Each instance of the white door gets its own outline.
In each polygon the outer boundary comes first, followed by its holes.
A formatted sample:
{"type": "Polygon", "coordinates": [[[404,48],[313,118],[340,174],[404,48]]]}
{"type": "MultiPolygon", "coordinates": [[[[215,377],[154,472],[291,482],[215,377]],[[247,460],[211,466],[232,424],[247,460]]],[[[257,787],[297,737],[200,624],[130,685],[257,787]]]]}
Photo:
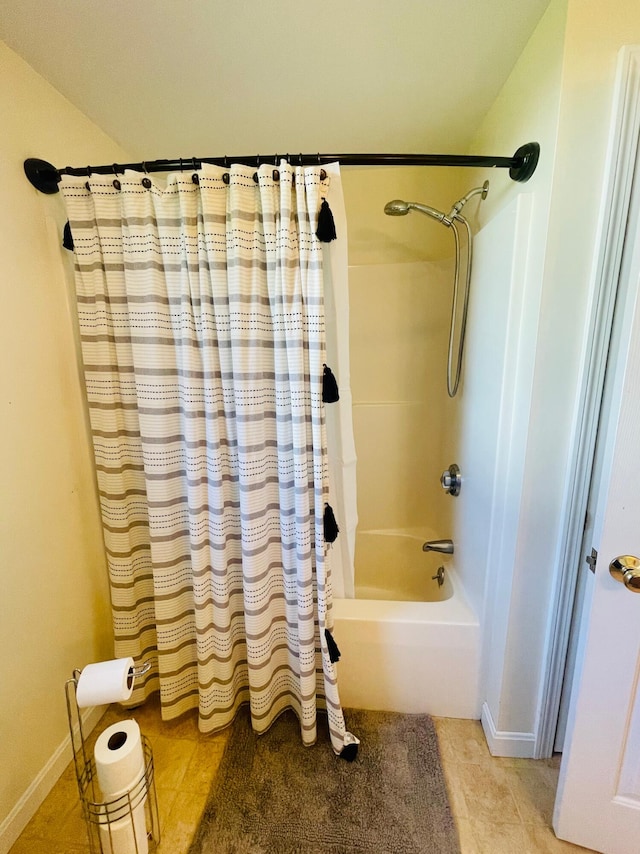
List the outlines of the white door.
{"type": "Polygon", "coordinates": [[[640,232],[637,215],[640,178],[637,171],[621,271],[621,294],[617,304],[614,337],[615,356],[610,371],[600,439],[604,444],[602,475],[599,487],[593,544],[598,552],[595,576],[589,573],[565,745],[554,818],[554,830],[562,838],[606,854],[638,854],[640,850],[640,597],[611,576],[608,564],[620,555],[640,556],[640,286],[640,232]]]}

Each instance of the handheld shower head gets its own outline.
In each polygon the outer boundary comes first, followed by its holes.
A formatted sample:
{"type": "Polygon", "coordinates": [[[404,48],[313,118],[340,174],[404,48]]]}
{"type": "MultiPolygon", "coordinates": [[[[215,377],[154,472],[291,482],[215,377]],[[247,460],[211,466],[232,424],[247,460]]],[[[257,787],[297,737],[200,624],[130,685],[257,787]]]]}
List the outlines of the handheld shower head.
{"type": "Polygon", "coordinates": [[[462,216],[461,211],[465,204],[473,197],[480,194],[482,199],[486,198],[490,183],[486,180],[482,187],[474,188],[452,205],[449,215],[427,205],[395,199],[387,203],[384,208],[384,214],[392,216],[400,216],[408,214],[412,210],[416,210],[439,221],[453,232],[455,244],[455,265],[453,295],[449,339],[447,373],[447,390],[450,397],[454,397],[457,392],[460,379],[467,317],[472,257],[472,230],[466,218],[462,216]],[[465,268],[465,284],[461,317],[459,328],[457,361],[454,366],[454,345],[458,314],[458,292],[460,276],[460,252],[461,244],[458,223],[462,223],[466,231],[467,239],[467,254],[465,268]]]}
{"type": "Polygon", "coordinates": [[[416,210],[441,222],[448,227],[451,223],[450,219],[442,212],[430,206],[418,203],[410,203],[410,209],[416,210]]]}
{"type": "Polygon", "coordinates": [[[385,205],[384,214],[392,216],[400,216],[408,214],[411,210],[415,210],[427,215],[449,226],[451,222],[444,213],[429,206],[413,202],[408,202],[397,199],[389,202],[385,205]]]}
{"type": "Polygon", "coordinates": [[[384,208],[384,214],[391,216],[402,216],[408,214],[410,210],[410,206],[407,202],[397,199],[387,203],[384,208]]]}
{"type": "Polygon", "coordinates": [[[427,205],[414,202],[408,202],[398,199],[393,200],[387,203],[384,208],[384,214],[391,216],[403,216],[408,214],[412,210],[418,211],[437,220],[446,226],[450,228],[454,219],[464,220],[460,213],[465,204],[475,195],[481,194],[482,200],[486,198],[489,187],[489,182],[485,181],[482,187],[475,188],[470,191],[453,205],[451,211],[447,214],[427,205]]]}

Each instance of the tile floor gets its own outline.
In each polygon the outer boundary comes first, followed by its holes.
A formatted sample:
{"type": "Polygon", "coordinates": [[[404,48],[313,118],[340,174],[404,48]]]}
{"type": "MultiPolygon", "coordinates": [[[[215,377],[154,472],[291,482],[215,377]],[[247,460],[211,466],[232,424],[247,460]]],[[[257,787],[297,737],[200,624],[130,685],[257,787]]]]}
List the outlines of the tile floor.
{"type": "MultiPolygon", "coordinates": [[[[557,760],[541,761],[495,758],[490,756],[479,722],[437,717],[436,725],[452,808],[459,831],[462,854],[549,854],[587,851],[582,848],[557,840],[550,826],[559,764],[557,760]]],[[[156,854],[185,854],[205,803],[210,784],[219,764],[227,738],[226,732],[213,736],[203,736],[198,732],[195,712],[169,723],[161,722],[158,705],[151,700],[140,708],[128,713],[115,705],[108,710],[95,731],[95,735],[119,719],[134,716],[153,747],[162,838],[156,854]]],[[[87,854],[89,849],[80,807],[73,767],[71,763],[11,850],[11,854],[87,854]]]]}
{"type": "Polygon", "coordinates": [[[559,854],[573,852],[585,853],[589,850],[557,839],[551,827],[559,768],[559,755],[547,761],[491,757],[480,722],[447,718],[435,718],[443,766],[452,808],[458,829],[462,854],[559,854]]]}

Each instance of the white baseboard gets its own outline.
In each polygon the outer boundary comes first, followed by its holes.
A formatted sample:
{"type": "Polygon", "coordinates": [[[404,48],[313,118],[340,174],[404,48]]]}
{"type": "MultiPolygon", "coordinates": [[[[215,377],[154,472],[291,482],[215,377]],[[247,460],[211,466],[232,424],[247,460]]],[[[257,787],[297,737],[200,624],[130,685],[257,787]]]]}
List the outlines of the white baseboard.
{"type": "MultiPolygon", "coordinates": [[[[0,824],[0,854],[8,854],[10,849],[45,799],[72,759],[71,735],[68,734],[52,755],[8,815],[0,824]]],[[[82,714],[83,731],[86,735],[94,729],[104,713],[106,707],[100,706],[87,708],[82,714]]]]}
{"type": "Polygon", "coordinates": [[[520,732],[497,731],[488,704],[483,703],[481,715],[481,721],[490,752],[494,756],[524,758],[534,758],[535,738],[534,733],[520,732]]]}

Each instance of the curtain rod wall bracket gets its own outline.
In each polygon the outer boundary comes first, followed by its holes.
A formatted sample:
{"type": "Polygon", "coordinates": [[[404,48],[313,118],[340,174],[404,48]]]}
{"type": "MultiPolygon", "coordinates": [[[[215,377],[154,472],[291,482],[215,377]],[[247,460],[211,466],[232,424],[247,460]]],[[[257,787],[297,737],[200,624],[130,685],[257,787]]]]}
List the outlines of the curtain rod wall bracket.
{"type": "MultiPolygon", "coordinates": [[[[530,142],[518,148],[512,158],[468,155],[383,154],[327,154],[299,155],[300,164],[312,165],[337,161],[344,166],[370,166],[375,165],[398,166],[410,165],[425,166],[458,166],[482,168],[508,168],[511,179],[522,183],[528,181],[536,170],[541,149],[537,142],[530,142]]],[[[62,173],[75,175],[102,174],[111,174],[116,168],[123,173],[125,169],[149,172],[164,172],[182,169],[183,160],[157,160],[148,162],[89,167],[69,167],[59,170],[49,162],[36,158],[30,158],[24,161],[24,170],[31,184],[43,193],[52,194],[57,192],[62,173]]],[[[200,162],[226,166],[231,162],[255,165],[256,157],[241,156],[220,158],[197,158],[200,162]]]]}
{"type": "Polygon", "coordinates": [[[50,163],[38,158],[29,158],[24,161],[24,170],[27,177],[31,184],[42,193],[49,194],[54,194],[59,192],[60,172],[50,163]]]}
{"type": "Polygon", "coordinates": [[[510,177],[515,181],[520,182],[524,182],[528,181],[535,171],[538,163],[540,152],[540,147],[538,143],[534,142],[530,142],[518,148],[514,155],[514,159],[523,161],[517,165],[512,166],[509,170],[510,177]]]}

